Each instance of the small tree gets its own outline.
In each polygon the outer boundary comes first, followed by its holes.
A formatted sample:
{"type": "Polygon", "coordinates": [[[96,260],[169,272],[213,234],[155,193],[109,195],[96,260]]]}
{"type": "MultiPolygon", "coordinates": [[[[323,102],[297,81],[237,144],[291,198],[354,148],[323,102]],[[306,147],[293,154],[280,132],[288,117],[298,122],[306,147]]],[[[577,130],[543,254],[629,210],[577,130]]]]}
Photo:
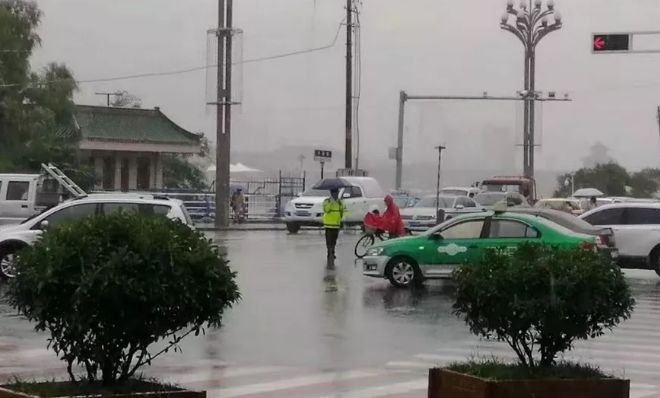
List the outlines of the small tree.
{"type": "Polygon", "coordinates": [[[22,252],[17,264],[18,275],[8,290],[10,302],[18,311],[36,324],[36,330],[50,332],[49,345],[67,365],[71,381],[76,381],[72,368],[76,364],[85,368],[88,382],[101,381],[106,385],[129,380],[138,369],[172,348],[177,349],[180,341],[188,335],[202,332],[204,326],[220,327],[224,310],[239,299],[235,276],[209,240],[203,234],[164,217],[121,213],[113,215],[88,218],[49,229],[35,246],[22,252]],[[152,354],[149,347],[163,339],[167,342],[163,350],[152,354]]]}
{"type": "Polygon", "coordinates": [[[603,334],[606,329],[610,330],[623,320],[629,318],[635,303],[621,270],[609,260],[594,252],[577,249],[563,249],[540,245],[523,244],[512,253],[503,249],[489,249],[479,263],[463,266],[455,272],[457,289],[454,313],[464,319],[472,333],[487,338],[493,338],[508,343],[515,352],[521,365],[528,368],[553,366],[558,353],[572,349],[575,340],[593,338],[603,334]],[[540,355],[539,361],[535,356],[535,350],[540,355]]]}

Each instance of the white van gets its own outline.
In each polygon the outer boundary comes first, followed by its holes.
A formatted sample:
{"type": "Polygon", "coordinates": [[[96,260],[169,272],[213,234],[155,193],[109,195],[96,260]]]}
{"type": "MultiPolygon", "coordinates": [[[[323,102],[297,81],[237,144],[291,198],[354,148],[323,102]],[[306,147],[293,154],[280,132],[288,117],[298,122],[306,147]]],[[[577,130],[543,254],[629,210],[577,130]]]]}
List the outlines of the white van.
{"type": "Polygon", "coordinates": [[[56,180],[47,176],[36,174],[0,174],[0,225],[17,224],[28,218],[40,213],[44,210],[58,204],[69,195],[64,194],[56,180]]]}
{"type": "MultiPolygon", "coordinates": [[[[340,197],[343,201],[347,209],[343,222],[346,225],[361,225],[365,215],[373,205],[382,211],[385,207],[384,194],[379,183],[372,177],[340,177],[350,185],[340,189],[340,197]]],[[[297,198],[290,201],[285,207],[285,222],[290,233],[297,233],[302,226],[322,226],[323,204],[324,200],[330,196],[330,191],[310,189],[303,193],[297,198]]]]}
{"type": "Polygon", "coordinates": [[[9,224],[16,224],[32,216],[41,210],[37,206],[37,189],[40,177],[39,175],[29,174],[0,174],[0,225],[9,224]]]}

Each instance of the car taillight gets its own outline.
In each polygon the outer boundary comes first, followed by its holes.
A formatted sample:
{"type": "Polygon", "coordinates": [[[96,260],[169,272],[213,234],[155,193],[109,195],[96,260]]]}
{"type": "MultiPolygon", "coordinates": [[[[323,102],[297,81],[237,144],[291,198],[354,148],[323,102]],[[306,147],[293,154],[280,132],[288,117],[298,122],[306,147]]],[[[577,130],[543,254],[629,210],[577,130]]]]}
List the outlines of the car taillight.
{"type": "Polygon", "coordinates": [[[597,245],[592,242],[584,241],[585,242],[581,242],[578,246],[579,249],[584,250],[595,250],[597,245]]]}
{"type": "Polygon", "coordinates": [[[600,235],[599,237],[601,240],[603,245],[607,247],[613,247],[615,246],[614,242],[614,238],[613,235],[607,234],[603,234],[605,235],[600,235]]]}

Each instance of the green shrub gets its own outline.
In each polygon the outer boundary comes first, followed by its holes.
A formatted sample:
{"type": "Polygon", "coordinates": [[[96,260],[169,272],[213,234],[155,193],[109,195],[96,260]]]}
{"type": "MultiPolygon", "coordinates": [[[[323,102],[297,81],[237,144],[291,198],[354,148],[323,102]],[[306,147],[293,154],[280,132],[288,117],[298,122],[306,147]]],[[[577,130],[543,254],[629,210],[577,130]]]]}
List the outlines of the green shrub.
{"type": "Polygon", "coordinates": [[[67,365],[71,381],[77,381],[71,368],[77,364],[85,368],[88,382],[100,381],[105,385],[128,381],[140,367],[151,363],[154,358],[171,349],[178,350],[178,344],[186,335],[203,333],[203,327],[220,327],[224,310],[240,299],[234,275],[209,240],[203,234],[164,217],[121,213],[113,215],[88,218],[49,229],[35,246],[22,252],[17,264],[18,277],[11,283],[8,293],[10,302],[18,311],[36,324],[36,330],[50,332],[49,345],[67,365]],[[163,350],[153,353],[149,346],[160,341],[166,342],[163,350]]]}
{"type": "Polygon", "coordinates": [[[462,266],[455,273],[457,288],[454,312],[466,322],[472,333],[487,338],[492,338],[508,343],[516,353],[521,365],[532,368],[538,365],[545,367],[554,365],[558,353],[571,349],[576,340],[598,337],[629,317],[634,306],[634,299],[620,269],[609,260],[594,252],[576,249],[562,249],[541,245],[523,244],[514,253],[501,249],[489,249],[478,263],[462,266]],[[540,361],[535,358],[535,350],[539,353],[540,361]]]}
{"type": "Polygon", "coordinates": [[[467,374],[481,378],[493,380],[528,380],[549,378],[558,379],[597,379],[610,378],[611,376],[604,373],[596,366],[585,364],[566,362],[561,362],[551,367],[539,367],[531,368],[503,362],[497,359],[487,359],[479,361],[470,361],[463,363],[454,363],[447,366],[447,369],[460,373],[467,374]]]}

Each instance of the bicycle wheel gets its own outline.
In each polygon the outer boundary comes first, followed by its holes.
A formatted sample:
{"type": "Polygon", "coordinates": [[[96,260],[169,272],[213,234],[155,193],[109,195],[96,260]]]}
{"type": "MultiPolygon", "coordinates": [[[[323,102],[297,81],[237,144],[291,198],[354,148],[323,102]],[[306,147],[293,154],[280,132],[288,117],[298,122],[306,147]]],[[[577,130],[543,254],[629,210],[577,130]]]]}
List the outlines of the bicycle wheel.
{"type": "Polygon", "coordinates": [[[374,244],[375,240],[373,235],[363,235],[357,243],[355,247],[355,254],[357,258],[361,259],[366,256],[367,250],[374,244]]]}

